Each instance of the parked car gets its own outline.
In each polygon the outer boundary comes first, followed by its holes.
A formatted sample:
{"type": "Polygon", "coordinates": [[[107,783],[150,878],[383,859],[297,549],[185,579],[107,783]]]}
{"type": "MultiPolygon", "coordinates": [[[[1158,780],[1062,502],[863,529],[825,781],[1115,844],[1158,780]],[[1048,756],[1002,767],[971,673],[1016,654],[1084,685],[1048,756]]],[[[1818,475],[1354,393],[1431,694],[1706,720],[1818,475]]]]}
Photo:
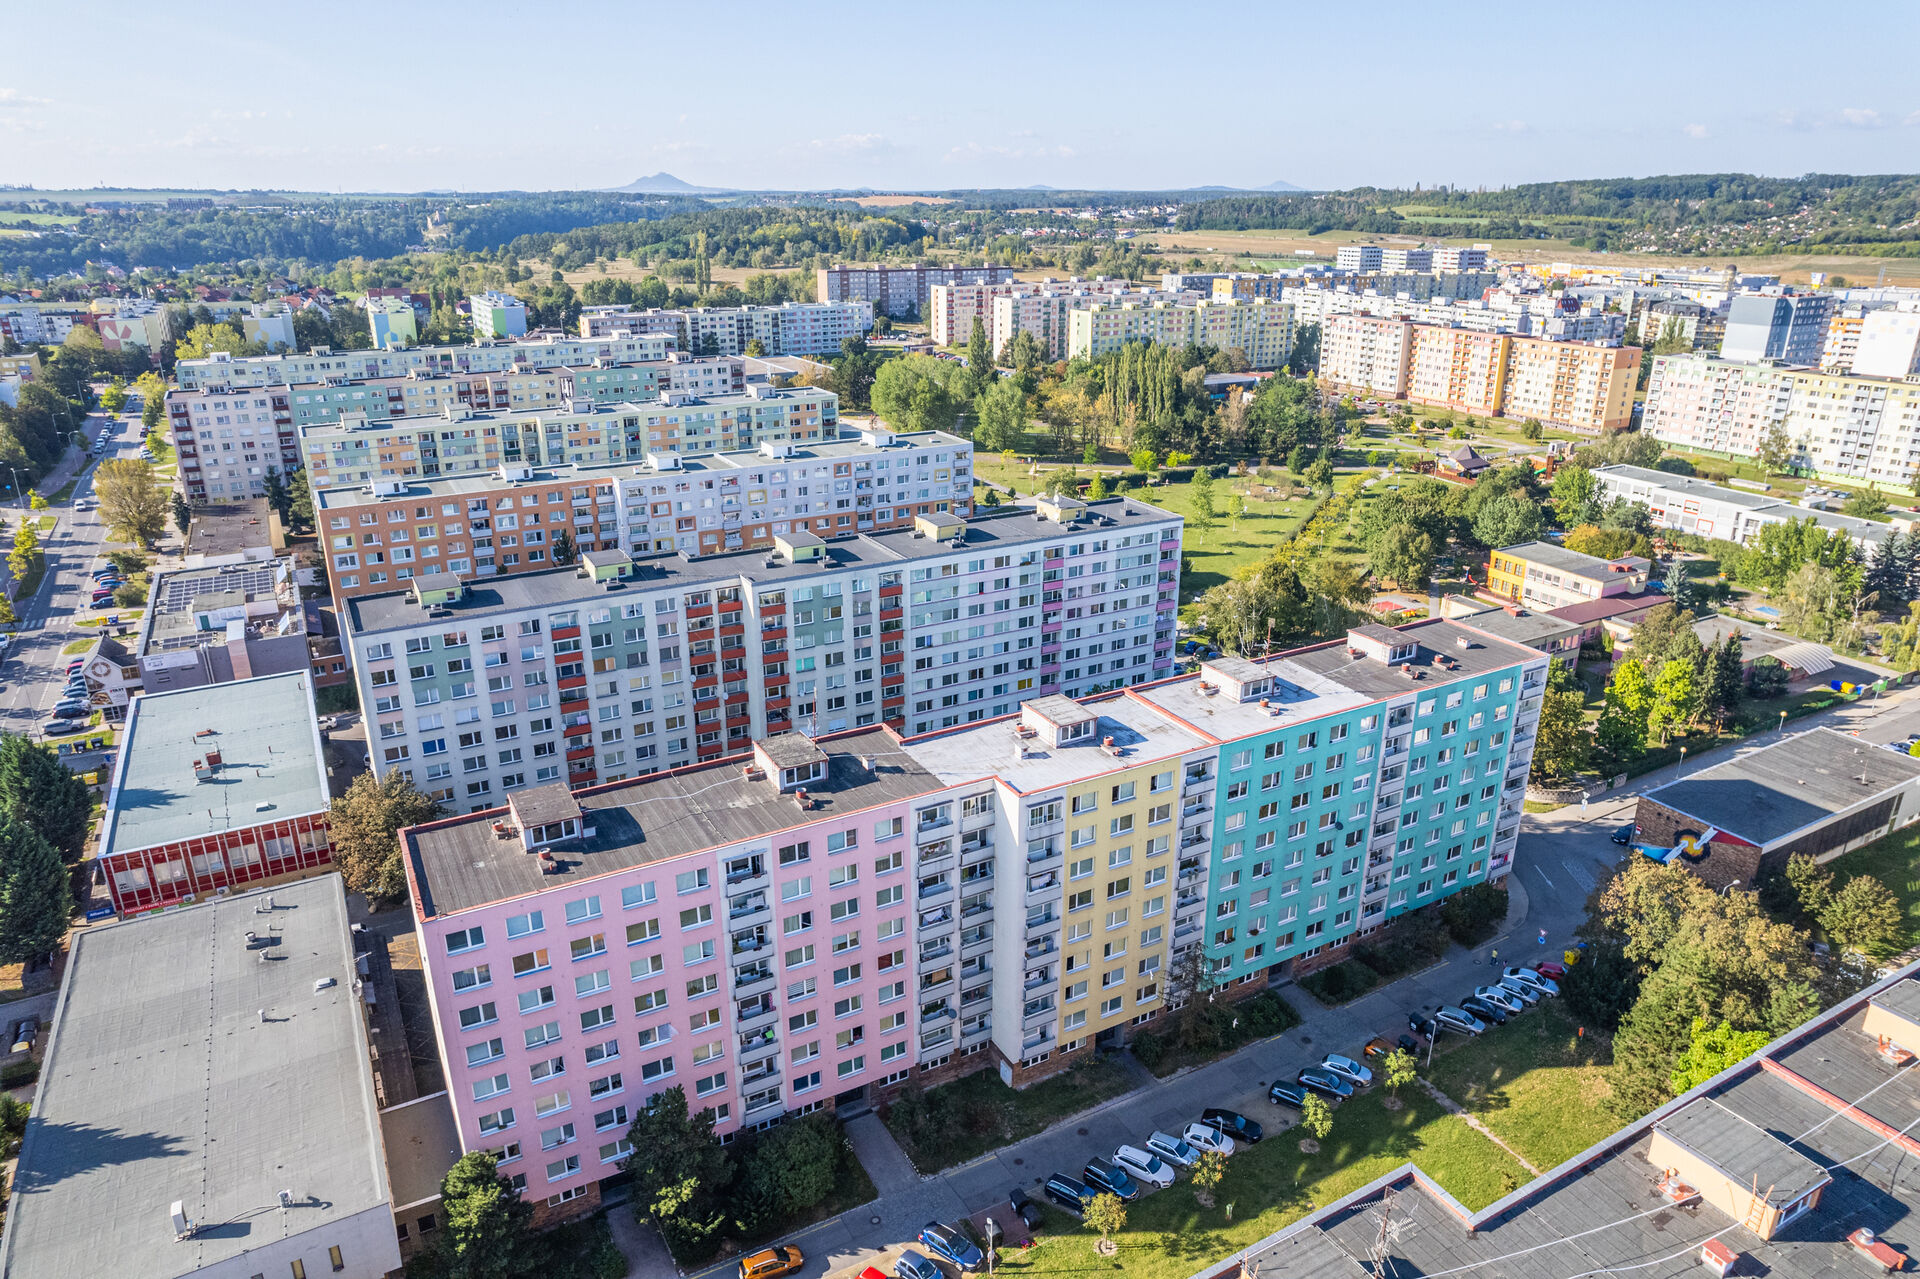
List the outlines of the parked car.
{"type": "Polygon", "coordinates": [[[87,725],[84,719],[75,719],[63,717],[54,717],[42,722],[41,729],[44,736],[57,736],[84,731],[87,725]]]}
{"type": "Polygon", "coordinates": [[[1094,1192],[1081,1181],[1063,1174],[1052,1174],[1045,1183],[1043,1189],[1046,1195],[1060,1205],[1077,1213],[1083,1212],[1085,1205],[1094,1197],[1094,1192]]]}
{"type": "Polygon", "coordinates": [[[1120,1145],[1113,1156],[1113,1162],[1138,1182],[1158,1188],[1163,1188],[1172,1184],[1176,1175],[1172,1165],[1148,1151],[1134,1145],[1120,1145]]]}
{"type": "Polygon", "coordinates": [[[1349,1057],[1337,1054],[1327,1054],[1320,1064],[1321,1068],[1345,1079],[1357,1087],[1365,1087],[1372,1082],[1372,1071],[1366,1066],[1349,1057]]]}
{"type": "Polygon", "coordinates": [[[21,1053],[30,1051],[39,1029],[39,1023],[36,1017],[26,1017],[18,1024],[11,1048],[12,1053],[21,1053]]]}
{"type": "Polygon", "coordinates": [[[1441,1027],[1470,1035],[1482,1034],[1487,1028],[1486,1024],[1464,1009],[1453,1006],[1443,1006],[1433,1016],[1441,1027]]]}
{"type": "Polygon", "coordinates": [[[54,717],[65,719],[83,719],[89,714],[88,709],[84,702],[76,699],[62,701],[56,704],[51,712],[54,717]]]}
{"type": "Polygon", "coordinates": [[[1421,1036],[1429,1036],[1434,1030],[1435,1014],[1415,1010],[1408,1013],[1408,1022],[1410,1030],[1421,1036]]]}
{"type": "Polygon", "coordinates": [[[952,1227],[933,1221],[924,1226],[919,1236],[919,1242],[931,1253],[964,1271],[978,1268],[984,1260],[981,1249],[964,1234],[952,1227]]]}
{"type": "Polygon", "coordinates": [[[1177,1167],[1188,1167],[1197,1161],[1200,1152],[1181,1138],[1156,1129],[1146,1140],[1146,1148],[1177,1167]]]}
{"type": "Polygon", "coordinates": [[[1622,845],[1629,844],[1632,840],[1637,828],[1635,823],[1628,823],[1613,830],[1610,836],[1611,842],[1622,845]]]}
{"type": "Polygon", "coordinates": [[[1384,1038],[1374,1037],[1363,1046],[1362,1057],[1369,1060],[1384,1058],[1394,1050],[1394,1046],[1388,1043],[1384,1038]]]}
{"type": "Polygon", "coordinates": [[[943,1272],[935,1262],[915,1250],[909,1249],[904,1251],[895,1264],[894,1279],[945,1279],[943,1272]]]}
{"type": "Polygon", "coordinates": [[[1188,1125],[1182,1135],[1188,1144],[1203,1152],[1214,1152],[1230,1156],[1235,1149],[1233,1139],[1211,1125],[1202,1123],[1193,1123],[1188,1125]]]}
{"type": "Polygon", "coordinates": [[[1334,1100],[1341,1100],[1353,1095],[1354,1089],[1351,1083],[1330,1071],[1316,1068],[1308,1068],[1300,1071],[1296,1077],[1299,1084],[1334,1100]]]}
{"type": "Polygon", "coordinates": [[[1125,1171],[1110,1161],[1097,1157],[1087,1162],[1083,1170],[1083,1180],[1098,1192],[1104,1191],[1116,1195],[1124,1202],[1129,1202],[1139,1197],[1141,1189],[1125,1171]]]}
{"type": "Polygon", "coordinates": [[[1469,996],[1461,1000],[1460,1008],[1492,1025],[1503,1025],[1512,1015],[1507,1008],[1475,996],[1469,996]]]}
{"type": "Polygon", "coordinates": [[[804,1259],[799,1249],[792,1246],[780,1246],[767,1249],[743,1258],[739,1264],[738,1273],[739,1279],[770,1279],[797,1271],[803,1263],[804,1259]]]}
{"type": "Polygon", "coordinates": [[[1544,996],[1544,992],[1525,982],[1503,976],[1496,987],[1520,999],[1527,1005],[1538,1003],[1544,996]]]}
{"type": "Polygon", "coordinates": [[[877,1267],[867,1266],[861,1272],[857,1279],[889,1279],[888,1275],[877,1267]]]}
{"type": "Polygon", "coordinates": [[[1028,1230],[1038,1229],[1044,1220],[1044,1214],[1039,1204],[1034,1201],[1019,1187],[1014,1187],[1009,1196],[1009,1205],[1028,1230]]]}
{"type": "Polygon", "coordinates": [[[1560,993],[1558,983],[1534,968],[1516,966],[1505,969],[1503,973],[1503,981],[1522,983],[1545,995],[1556,996],[1560,993]]]}
{"type": "Polygon", "coordinates": [[[1516,1014],[1525,1010],[1527,1002],[1522,996],[1497,984],[1477,986],[1473,992],[1476,997],[1506,1009],[1508,1012],[1516,1014]]]}
{"type": "Polygon", "coordinates": [[[1217,1128],[1233,1138],[1251,1143],[1258,1143],[1264,1136],[1262,1125],[1234,1111],[1216,1107],[1209,1107],[1202,1111],[1201,1121],[1217,1128]]]}
{"type": "Polygon", "coordinates": [[[1542,961],[1532,967],[1535,971],[1542,976],[1557,982],[1562,981],[1567,977],[1567,966],[1559,961],[1542,961]]]}
{"type": "Polygon", "coordinates": [[[1403,1033],[1397,1039],[1396,1046],[1401,1050],[1411,1053],[1416,1051],[1419,1047],[1419,1041],[1413,1034],[1403,1033]]]}
{"type": "Polygon", "coordinates": [[[1298,1109],[1303,1105],[1307,1092],[1300,1084],[1283,1081],[1277,1081],[1270,1086],[1268,1096],[1270,1102],[1298,1109]]]}

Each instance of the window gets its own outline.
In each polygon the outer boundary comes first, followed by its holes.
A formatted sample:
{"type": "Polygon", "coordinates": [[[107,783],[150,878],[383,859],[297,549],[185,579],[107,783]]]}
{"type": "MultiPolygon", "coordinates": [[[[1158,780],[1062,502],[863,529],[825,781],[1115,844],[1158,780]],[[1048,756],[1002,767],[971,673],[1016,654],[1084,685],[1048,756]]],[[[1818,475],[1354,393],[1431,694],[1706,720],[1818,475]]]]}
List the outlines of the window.
{"type": "Polygon", "coordinates": [[[544,926],[542,912],[534,911],[529,913],[510,917],[507,922],[507,935],[510,940],[543,930],[544,926]]]}
{"type": "Polygon", "coordinates": [[[466,929],[448,933],[446,937],[446,953],[450,955],[473,949],[484,945],[483,929],[477,925],[466,929]]]}

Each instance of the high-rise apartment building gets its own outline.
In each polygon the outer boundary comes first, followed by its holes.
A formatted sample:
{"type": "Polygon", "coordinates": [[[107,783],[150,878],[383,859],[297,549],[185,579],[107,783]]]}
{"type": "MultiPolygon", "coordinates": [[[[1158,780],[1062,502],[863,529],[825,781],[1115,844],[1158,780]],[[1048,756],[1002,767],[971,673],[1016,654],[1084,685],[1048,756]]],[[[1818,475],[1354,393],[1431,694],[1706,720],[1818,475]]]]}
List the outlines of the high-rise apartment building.
{"type": "Polygon", "coordinates": [[[599,362],[618,364],[665,360],[677,348],[671,333],[659,334],[606,335],[590,338],[543,335],[512,341],[414,347],[395,350],[334,351],[321,346],[305,352],[242,357],[218,351],[202,359],[179,361],[175,371],[176,382],[185,390],[297,385],[340,380],[357,381],[415,373],[445,375],[503,372],[509,370],[587,366],[599,362]]]}
{"type": "Polygon", "coordinates": [[[1624,429],[1630,422],[1640,349],[1609,344],[1554,340],[1455,327],[1420,324],[1384,316],[1335,315],[1323,323],[1320,374],[1330,384],[1385,398],[1413,398],[1420,402],[1591,431],[1624,429]]]}
{"type": "MultiPolygon", "coordinates": [[[[1077,698],[1034,690],[978,724],[906,738],[880,725],[730,741],[727,760],[571,792],[557,781],[518,789],[488,811],[415,828],[402,835],[435,1016],[463,1147],[492,1149],[527,1198],[590,1197],[617,1168],[631,1114],[663,1088],[682,1085],[725,1134],[766,1125],[795,1110],[883,1098],[895,1087],[988,1068],[1024,1085],[1157,1022],[1175,1001],[1171,975],[1196,950],[1227,998],[1340,959],[1353,942],[1402,914],[1510,873],[1548,658],[1457,621],[1428,621],[1403,630],[1359,626],[1345,640],[1254,662],[1225,657],[1192,676],[1077,698]]],[[[509,666],[515,649],[619,636],[621,621],[563,614],[545,631],[510,628],[479,646],[509,666]]],[[[819,604],[761,591],[732,600],[737,627],[819,604]]]]}
{"type": "Polygon", "coordinates": [[[1750,362],[1774,360],[1794,365],[1813,366],[1819,364],[1833,310],[1833,298],[1829,293],[1791,294],[1775,288],[1764,292],[1735,295],[1730,302],[1721,353],[1722,358],[1750,362]]]}
{"type": "Polygon", "coordinates": [[[1876,309],[1863,316],[1858,333],[1858,339],[1848,371],[1861,376],[1904,379],[1920,371],[1920,306],[1909,305],[1876,309]]]}
{"type": "Polygon", "coordinates": [[[466,579],[554,568],[553,542],[564,529],[575,551],[622,550],[637,558],[670,555],[692,558],[768,548],[776,536],[800,531],[828,538],[909,527],[916,516],[966,518],[972,511],[971,443],[939,432],[904,434],[869,429],[862,437],[811,444],[766,441],[754,449],[700,454],[651,453],[642,464],[503,466],[493,471],[315,490],[316,517],[325,537],[334,601],[404,589],[416,578],[447,572],[466,579]]]}
{"type": "Polygon", "coordinates": [[[1381,253],[1380,269],[1386,272],[1431,272],[1434,268],[1434,252],[1430,249],[1395,247],[1384,247],[1381,253]]]}
{"type": "Polygon", "coordinates": [[[482,339],[498,339],[524,336],[527,331],[526,305],[518,298],[500,291],[490,290],[469,297],[470,318],[476,336],[482,339]]]}
{"type": "Polygon", "coordinates": [[[1920,473],[1920,382],[1724,360],[1697,353],[1656,357],[1649,380],[1640,429],[1652,437],[1675,446],[1732,457],[1753,457],[1777,430],[1792,448],[1795,463],[1825,477],[1911,492],[1920,473]]]}
{"type": "Polygon", "coordinates": [[[485,807],[525,785],[615,779],[713,757],[770,733],[801,729],[823,734],[890,721],[913,733],[935,731],[1013,711],[1020,699],[1060,691],[1072,696],[1171,673],[1180,519],[1150,505],[1114,500],[988,511],[967,522],[954,515],[916,516],[912,527],[828,541],[808,531],[774,535],[775,550],[636,565],[624,552],[588,553],[580,567],[463,583],[450,573],[416,578],[411,591],[348,599],[342,621],[367,711],[375,771],[403,768],[452,807],[485,807]],[[571,633],[584,622],[595,630],[589,644],[571,633]]]}
{"type": "Polygon", "coordinates": [[[1444,247],[1434,251],[1433,269],[1437,272],[1452,273],[1485,272],[1488,268],[1489,252],[1486,247],[1444,247]]]}
{"type": "Polygon", "coordinates": [[[582,336],[595,338],[626,334],[662,334],[674,336],[681,350],[705,356],[743,356],[751,343],[758,342],[767,356],[838,354],[843,341],[871,331],[873,314],[870,305],[857,302],[786,303],[775,305],[750,305],[741,307],[632,310],[615,306],[586,308],[579,319],[582,336]]]}
{"type": "Polygon", "coordinates": [[[821,302],[863,302],[891,316],[902,316],[910,311],[924,318],[929,314],[932,286],[943,284],[997,284],[1011,282],[1015,277],[1013,268],[1005,266],[931,266],[923,264],[900,266],[838,264],[817,270],[817,300],[821,302]]]}
{"type": "Polygon", "coordinates": [[[1131,342],[1150,342],[1176,346],[1192,343],[1242,349],[1255,368],[1274,368],[1283,365],[1292,352],[1294,337],[1293,311],[1287,303],[1257,299],[1209,299],[1188,303],[1169,301],[1096,301],[1068,310],[1068,356],[1099,359],[1131,342]]]}
{"type": "Polygon", "coordinates": [[[1345,271],[1379,271],[1383,268],[1384,258],[1383,247],[1375,244],[1340,245],[1336,251],[1336,268],[1345,271]]]}

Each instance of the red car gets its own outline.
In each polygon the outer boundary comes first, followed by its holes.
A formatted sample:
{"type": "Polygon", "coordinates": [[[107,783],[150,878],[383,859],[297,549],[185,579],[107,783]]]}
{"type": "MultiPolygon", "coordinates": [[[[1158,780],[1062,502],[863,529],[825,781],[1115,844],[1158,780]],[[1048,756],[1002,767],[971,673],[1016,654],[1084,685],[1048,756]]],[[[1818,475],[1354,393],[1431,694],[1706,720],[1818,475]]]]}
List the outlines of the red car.
{"type": "Polygon", "coordinates": [[[1567,969],[1565,965],[1556,961],[1545,961],[1532,966],[1542,975],[1558,981],[1565,979],[1567,969]]]}

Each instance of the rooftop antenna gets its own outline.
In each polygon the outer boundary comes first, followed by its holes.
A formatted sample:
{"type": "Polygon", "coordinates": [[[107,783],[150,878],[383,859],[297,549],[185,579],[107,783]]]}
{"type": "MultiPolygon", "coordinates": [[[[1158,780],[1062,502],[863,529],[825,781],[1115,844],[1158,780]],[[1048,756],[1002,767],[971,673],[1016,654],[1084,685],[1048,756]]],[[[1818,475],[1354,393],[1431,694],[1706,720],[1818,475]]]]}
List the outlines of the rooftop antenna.
{"type": "Polygon", "coordinates": [[[1375,1240],[1369,1254],[1376,1276],[1394,1274],[1395,1270],[1388,1251],[1389,1228],[1394,1205],[1394,1191],[1389,1187],[1383,1192],[1380,1210],[1377,1216],[1378,1226],[1375,1240]]]}

